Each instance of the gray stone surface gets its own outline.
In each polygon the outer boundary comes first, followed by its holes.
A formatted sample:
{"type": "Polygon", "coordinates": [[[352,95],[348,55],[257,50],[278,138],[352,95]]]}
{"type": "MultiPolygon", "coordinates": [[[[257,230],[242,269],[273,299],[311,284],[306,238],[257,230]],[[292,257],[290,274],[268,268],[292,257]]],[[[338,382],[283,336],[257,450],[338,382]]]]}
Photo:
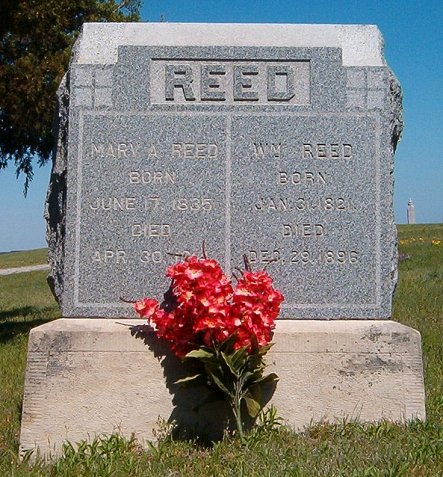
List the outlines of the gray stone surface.
{"type": "Polygon", "coordinates": [[[168,253],[199,253],[204,239],[209,254],[219,260],[228,272],[242,264],[242,254],[247,253],[255,269],[267,266],[286,299],[280,317],[291,319],[374,319],[391,317],[391,300],[396,281],[396,239],[392,203],[393,154],[401,131],[401,93],[397,82],[383,60],[381,35],[375,26],[293,25],[87,24],[76,46],[65,87],[61,90],[61,131],[48,202],[51,284],[62,306],[63,315],[93,317],[134,316],[131,307],[119,300],[153,296],[160,300],[169,283],[164,277],[165,267],[175,261],[168,253]]]}
{"type": "MultiPolygon", "coordinates": [[[[135,337],[128,327],[108,319],[60,319],[33,329],[30,337],[20,442],[21,452],[38,447],[43,455],[59,454],[64,440],[74,442],[117,431],[128,437],[134,434],[142,443],[154,437],[152,430],[158,428],[158,419],[175,420],[182,431],[196,429],[212,438],[221,437],[224,422],[220,405],[203,407],[197,412],[191,410],[202,397],[205,389],[182,388],[173,383],[183,375],[183,367],[149,332],[135,337]]],[[[425,413],[420,334],[408,327],[388,320],[373,321],[363,320],[358,321],[280,320],[275,331],[273,347],[267,357],[268,370],[277,372],[280,378],[276,391],[270,402],[289,426],[300,429],[314,422],[346,418],[362,422],[386,419],[402,422],[416,418],[425,419],[425,413]]],[[[140,321],[118,320],[136,325],[140,321]]]]}
{"type": "Polygon", "coordinates": [[[155,23],[118,24],[114,23],[86,23],[83,29],[83,36],[77,47],[76,62],[84,64],[112,64],[118,61],[118,47],[122,45],[141,46],[162,46],[166,45],[183,46],[210,46],[285,47],[338,47],[342,49],[344,66],[384,66],[385,62],[382,51],[382,37],[376,25],[288,24],[245,24],[165,23],[161,24],[155,23]]]}

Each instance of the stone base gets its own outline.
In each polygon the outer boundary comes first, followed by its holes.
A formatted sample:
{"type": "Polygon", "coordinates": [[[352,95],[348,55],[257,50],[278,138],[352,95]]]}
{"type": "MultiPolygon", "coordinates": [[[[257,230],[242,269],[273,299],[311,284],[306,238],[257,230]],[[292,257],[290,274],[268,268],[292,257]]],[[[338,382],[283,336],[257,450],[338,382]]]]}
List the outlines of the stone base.
{"type": "MultiPolygon", "coordinates": [[[[20,444],[21,451],[38,447],[43,455],[58,454],[65,439],[74,442],[117,431],[126,436],[134,435],[141,440],[154,438],[152,430],[157,428],[159,417],[165,420],[173,419],[182,425],[206,431],[209,437],[220,436],[226,412],[211,404],[197,412],[191,408],[201,398],[201,390],[187,389],[174,385],[182,370],[173,356],[148,332],[131,333],[129,324],[141,325],[139,320],[89,319],[58,319],[34,329],[30,333],[20,444]]],[[[278,321],[274,336],[275,344],[267,356],[268,372],[274,371],[281,377],[271,403],[276,406],[278,413],[290,426],[299,429],[313,422],[343,418],[374,422],[384,419],[403,421],[416,418],[425,420],[425,402],[420,335],[417,331],[393,321],[286,321],[278,321]]]]}

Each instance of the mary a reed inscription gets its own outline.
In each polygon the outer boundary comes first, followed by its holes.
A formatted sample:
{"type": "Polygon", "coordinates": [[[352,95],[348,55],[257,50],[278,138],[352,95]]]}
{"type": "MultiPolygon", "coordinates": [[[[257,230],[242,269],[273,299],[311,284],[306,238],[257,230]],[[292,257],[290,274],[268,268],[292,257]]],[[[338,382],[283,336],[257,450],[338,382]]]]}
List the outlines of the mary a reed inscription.
{"type": "MultiPolygon", "coordinates": [[[[64,256],[53,272],[53,283],[65,316],[106,317],[120,316],[133,317],[133,311],[120,298],[135,299],[147,294],[160,299],[168,284],[163,271],[175,259],[171,254],[199,254],[204,239],[207,250],[229,270],[240,265],[245,252],[256,269],[269,266],[276,285],[285,295],[281,318],[347,319],[388,318],[391,314],[391,299],[396,279],[396,240],[392,207],[392,155],[401,130],[399,86],[385,64],[380,50],[368,60],[352,50],[352,36],[364,34],[380,39],[374,27],[342,27],[341,37],[332,27],[324,31],[348,40],[316,43],[296,34],[281,46],[252,46],[238,42],[203,45],[189,38],[178,46],[143,45],[143,39],[99,44],[103,51],[91,53],[80,40],[62,95],[69,100],[69,137],[59,147],[58,162],[67,157],[66,233],[53,248],[52,261],[64,256]]],[[[86,26],[90,35],[107,28],[93,24],[86,26]]]]}

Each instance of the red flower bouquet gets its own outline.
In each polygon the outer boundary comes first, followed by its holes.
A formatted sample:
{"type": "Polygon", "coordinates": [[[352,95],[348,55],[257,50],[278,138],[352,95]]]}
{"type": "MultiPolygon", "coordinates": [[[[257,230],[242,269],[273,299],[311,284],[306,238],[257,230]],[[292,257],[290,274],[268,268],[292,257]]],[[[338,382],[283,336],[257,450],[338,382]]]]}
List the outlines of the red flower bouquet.
{"type": "Polygon", "coordinates": [[[245,401],[247,412],[252,418],[256,417],[262,408],[260,397],[264,385],[275,385],[278,377],[273,373],[263,377],[265,365],[262,359],[271,346],[272,332],[284,296],[272,287],[272,280],[266,271],[252,272],[247,265],[248,270],[243,271],[234,288],[216,260],[189,256],[179,263],[168,267],[166,275],[172,279],[173,303],[162,307],[156,299],[146,298],[134,303],[135,312],[155,326],[157,336],[166,340],[175,354],[182,359],[200,361],[202,372],[179,381],[190,382],[203,379],[207,385],[226,399],[231,407],[239,434],[243,436],[243,420],[241,414],[242,401],[245,401]]]}

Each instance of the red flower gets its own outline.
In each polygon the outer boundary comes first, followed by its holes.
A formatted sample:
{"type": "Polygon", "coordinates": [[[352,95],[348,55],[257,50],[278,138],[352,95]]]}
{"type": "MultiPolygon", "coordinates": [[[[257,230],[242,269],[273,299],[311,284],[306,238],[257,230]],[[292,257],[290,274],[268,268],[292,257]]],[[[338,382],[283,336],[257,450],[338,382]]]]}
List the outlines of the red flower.
{"type": "Polygon", "coordinates": [[[141,317],[146,318],[150,320],[159,308],[159,303],[155,299],[145,298],[135,302],[134,306],[135,310],[141,317]]]}
{"type": "Polygon", "coordinates": [[[212,347],[234,334],[236,335],[235,348],[250,347],[253,335],[257,338],[259,345],[263,346],[270,342],[283,295],[272,287],[272,280],[265,271],[251,272],[245,271],[234,290],[217,261],[210,259],[199,259],[193,255],[181,262],[169,267],[166,275],[173,280],[172,289],[177,301],[173,310],[168,313],[161,309],[156,300],[146,298],[135,303],[135,311],[142,317],[155,324],[157,335],[170,342],[172,349],[177,356],[182,357],[188,352],[202,345],[212,347]]]}

